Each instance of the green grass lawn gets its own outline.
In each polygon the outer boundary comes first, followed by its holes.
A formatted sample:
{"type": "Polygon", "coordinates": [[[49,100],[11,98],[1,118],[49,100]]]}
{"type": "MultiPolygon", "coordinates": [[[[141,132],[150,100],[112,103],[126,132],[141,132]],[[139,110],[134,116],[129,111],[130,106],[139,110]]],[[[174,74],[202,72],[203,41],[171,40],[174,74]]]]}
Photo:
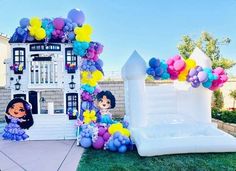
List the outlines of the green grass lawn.
{"type": "Polygon", "coordinates": [[[140,157],[136,151],[128,152],[124,154],[117,153],[101,150],[87,149],[84,153],[80,162],[78,166],[77,171],[150,171],[176,171],[174,170],[181,171],[236,171],[236,153],[232,153],[198,154],[193,154],[171,155],[151,157],[140,157]]]}

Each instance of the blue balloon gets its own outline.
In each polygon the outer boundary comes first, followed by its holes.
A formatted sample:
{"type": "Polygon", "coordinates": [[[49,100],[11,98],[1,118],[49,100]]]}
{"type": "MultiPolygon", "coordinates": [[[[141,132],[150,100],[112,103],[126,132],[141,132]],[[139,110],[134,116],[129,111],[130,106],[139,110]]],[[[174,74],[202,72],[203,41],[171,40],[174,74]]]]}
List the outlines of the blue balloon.
{"type": "Polygon", "coordinates": [[[161,75],[162,75],[164,71],[161,67],[157,67],[155,70],[155,75],[161,77],[161,75]]]}
{"type": "Polygon", "coordinates": [[[146,72],[148,75],[155,76],[155,70],[152,68],[148,68],[146,72]]]}
{"type": "Polygon", "coordinates": [[[29,25],[29,21],[31,21],[27,18],[22,18],[20,21],[20,27],[25,28],[29,25]]]}
{"type": "Polygon", "coordinates": [[[115,140],[114,138],[114,144],[116,147],[120,147],[121,145],[121,143],[117,137],[115,140]]]}
{"type": "Polygon", "coordinates": [[[151,58],[149,61],[149,66],[153,68],[155,68],[159,66],[160,64],[160,60],[155,58],[151,58]]]}
{"type": "Polygon", "coordinates": [[[75,39],[75,35],[74,32],[69,32],[68,37],[68,39],[72,41],[73,40],[75,39]]]}
{"type": "Polygon", "coordinates": [[[108,144],[108,146],[109,150],[114,151],[118,150],[117,149],[113,142],[114,141],[110,141],[108,144]]]}
{"type": "Polygon", "coordinates": [[[83,137],[80,141],[80,145],[85,148],[87,148],[91,147],[92,143],[92,139],[91,138],[83,137]]]}
{"type": "Polygon", "coordinates": [[[115,132],[113,136],[115,138],[120,138],[118,137],[122,135],[121,134],[120,132],[115,132]]]}
{"type": "Polygon", "coordinates": [[[121,135],[118,137],[119,141],[123,141],[123,139],[124,139],[122,135],[121,135]]]}
{"type": "Polygon", "coordinates": [[[85,16],[83,12],[79,9],[74,9],[70,10],[67,16],[67,18],[71,20],[73,22],[81,26],[82,26],[85,20],[85,16]]]}
{"type": "Polygon", "coordinates": [[[213,81],[209,80],[207,81],[203,83],[202,82],[203,87],[208,88],[210,88],[212,84],[212,82],[213,81]]]}
{"type": "Polygon", "coordinates": [[[127,147],[125,145],[121,145],[118,150],[120,153],[125,153],[127,151],[127,147]]]}

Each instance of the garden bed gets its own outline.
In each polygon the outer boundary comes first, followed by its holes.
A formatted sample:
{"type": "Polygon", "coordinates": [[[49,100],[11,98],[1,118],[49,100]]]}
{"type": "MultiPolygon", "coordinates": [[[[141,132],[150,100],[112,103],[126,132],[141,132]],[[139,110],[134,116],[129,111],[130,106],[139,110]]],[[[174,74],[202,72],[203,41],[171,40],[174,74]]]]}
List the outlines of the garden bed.
{"type": "Polygon", "coordinates": [[[216,119],[212,119],[212,122],[217,124],[217,127],[222,130],[236,137],[236,124],[228,123],[226,123],[220,120],[216,119]]]}

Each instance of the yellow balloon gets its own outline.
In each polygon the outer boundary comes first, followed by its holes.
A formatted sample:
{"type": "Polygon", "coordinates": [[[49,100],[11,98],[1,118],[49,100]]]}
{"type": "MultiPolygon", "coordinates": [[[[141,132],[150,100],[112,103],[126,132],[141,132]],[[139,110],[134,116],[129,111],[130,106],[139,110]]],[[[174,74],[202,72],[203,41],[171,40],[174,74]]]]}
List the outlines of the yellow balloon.
{"type": "Polygon", "coordinates": [[[181,81],[186,81],[187,77],[186,75],[180,74],[179,73],[178,80],[181,81]]]}
{"type": "Polygon", "coordinates": [[[188,58],[185,62],[186,62],[187,67],[190,69],[196,67],[196,61],[193,59],[188,58]]]}
{"type": "Polygon", "coordinates": [[[34,27],[40,28],[42,24],[41,19],[38,17],[32,17],[30,20],[30,25],[34,27]]]}
{"type": "Polygon", "coordinates": [[[35,36],[35,34],[37,30],[37,28],[35,27],[31,27],[33,26],[29,27],[30,34],[31,36],[35,36]]]}
{"type": "Polygon", "coordinates": [[[41,40],[45,38],[46,36],[46,31],[42,28],[37,29],[37,32],[35,34],[35,39],[37,40],[41,40]]]}

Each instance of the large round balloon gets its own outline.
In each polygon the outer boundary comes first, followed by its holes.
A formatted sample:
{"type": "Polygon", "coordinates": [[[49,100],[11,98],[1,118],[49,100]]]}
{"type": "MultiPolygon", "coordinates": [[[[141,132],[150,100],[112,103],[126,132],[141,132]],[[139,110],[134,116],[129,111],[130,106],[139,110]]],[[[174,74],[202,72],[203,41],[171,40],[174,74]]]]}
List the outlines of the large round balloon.
{"type": "Polygon", "coordinates": [[[99,149],[103,148],[104,144],[104,139],[100,136],[99,135],[97,139],[94,143],[93,141],[93,144],[92,144],[95,149],[99,149]]]}
{"type": "Polygon", "coordinates": [[[85,16],[83,12],[79,9],[74,9],[70,10],[67,16],[68,19],[71,19],[71,21],[81,26],[82,26],[85,20],[85,16]]]}

